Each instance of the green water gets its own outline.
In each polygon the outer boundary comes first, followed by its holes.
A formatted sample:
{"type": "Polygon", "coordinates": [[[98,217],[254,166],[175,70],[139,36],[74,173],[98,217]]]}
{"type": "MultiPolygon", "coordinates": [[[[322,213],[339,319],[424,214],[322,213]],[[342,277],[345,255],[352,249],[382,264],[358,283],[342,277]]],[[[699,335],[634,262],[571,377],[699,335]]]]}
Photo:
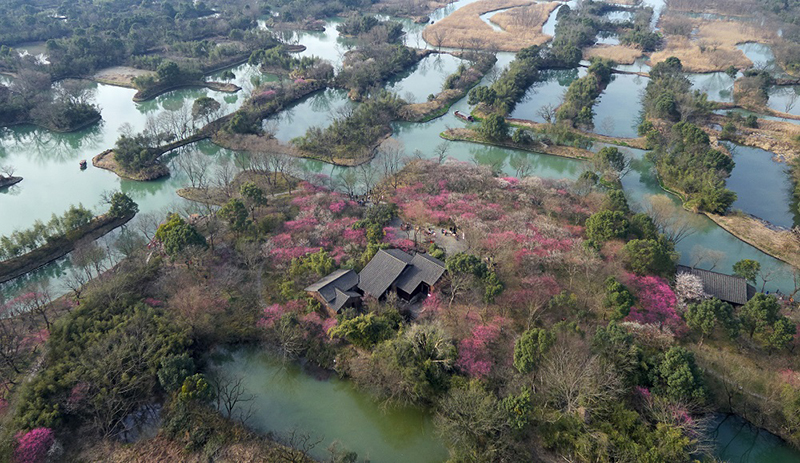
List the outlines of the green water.
{"type": "Polygon", "coordinates": [[[800,461],[800,451],[790,447],[778,437],[764,430],[751,425],[742,419],[734,415],[718,415],[712,422],[708,436],[713,439],[716,457],[730,463],[795,463],[800,461]]]}
{"type": "Polygon", "coordinates": [[[638,137],[637,128],[641,120],[641,97],[649,79],[637,75],[625,74],[613,74],[610,82],[595,104],[594,109],[595,114],[593,131],[600,134],[628,138],[638,137]]]}
{"type": "Polygon", "coordinates": [[[443,85],[447,77],[455,72],[462,63],[469,66],[468,62],[448,54],[440,54],[436,53],[423,58],[419,63],[407,72],[390,81],[386,86],[387,89],[398,94],[402,98],[411,103],[421,103],[426,101],[429,95],[438,93],[443,90],[443,85]]]}
{"type": "Polygon", "coordinates": [[[325,449],[336,440],[345,448],[358,453],[359,458],[384,463],[437,463],[447,460],[447,451],[436,435],[430,414],[415,408],[383,409],[367,395],[355,389],[351,382],[323,373],[321,379],[305,372],[298,365],[291,363],[284,364],[270,354],[254,349],[246,349],[220,354],[215,360],[215,370],[233,378],[243,378],[246,391],[255,399],[244,407],[252,406],[254,414],[247,424],[263,432],[271,432],[278,436],[294,429],[299,429],[322,441],[311,454],[319,459],[326,456],[325,449]]]}
{"type": "Polygon", "coordinates": [[[793,187],[786,172],[787,164],[772,161],[773,154],[762,149],[726,143],[736,164],[727,182],[727,187],[738,194],[738,198],[732,207],[743,211],[782,227],[790,228],[797,223],[796,211],[792,211],[792,199],[793,187]]]}
{"type": "Polygon", "coordinates": [[[531,120],[538,122],[546,122],[545,118],[539,113],[544,106],[557,107],[562,103],[564,94],[571,83],[575,80],[586,75],[586,68],[580,67],[580,68],[565,70],[545,70],[540,73],[540,80],[532,85],[526,92],[522,100],[518,102],[513,111],[510,117],[531,120]]]}
{"type": "Polygon", "coordinates": [[[286,144],[294,138],[304,135],[310,127],[326,128],[334,118],[341,115],[340,111],[348,107],[353,108],[356,104],[347,98],[347,91],[329,88],[314,93],[305,97],[278,114],[265,120],[262,126],[269,131],[274,131],[275,138],[286,144]]]}

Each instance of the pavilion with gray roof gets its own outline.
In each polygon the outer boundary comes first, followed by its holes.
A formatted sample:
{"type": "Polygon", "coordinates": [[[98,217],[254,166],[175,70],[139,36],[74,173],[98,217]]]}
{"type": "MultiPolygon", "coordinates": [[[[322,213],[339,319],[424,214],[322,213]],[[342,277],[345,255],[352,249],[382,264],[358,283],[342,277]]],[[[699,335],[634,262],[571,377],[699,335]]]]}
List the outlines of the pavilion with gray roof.
{"type": "Polygon", "coordinates": [[[411,300],[420,295],[426,296],[440,280],[446,269],[442,261],[425,254],[410,254],[398,249],[387,249],[378,251],[358,275],[353,270],[347,269],[338,270],[304,289],[324,305],[332,317],[343,309],[360,305],[362,295],[368,295],[379,299],[394,290],[401,299],[411,300]]]}
{"type": "Polygon", "coordinates": [[[357,288],[359,279],[358,274],[351,269],[341,269],[332,273],[315,283],[304,289],[316,299],[324,305],[331,315],[339,314],[343,308],[354,307],[360,303],[361,294],[357,288]]]}
{"type": "Polygon", "coordinates": [[[677,273],[687,273],[699,277],[703,284],[704,291],[711,296],[726,302],[736,305],[743,305],[753,297],[756,293],[756,288],[751,285],[743,278],[705,270],[679,265],[677,267],[677,273]]]}

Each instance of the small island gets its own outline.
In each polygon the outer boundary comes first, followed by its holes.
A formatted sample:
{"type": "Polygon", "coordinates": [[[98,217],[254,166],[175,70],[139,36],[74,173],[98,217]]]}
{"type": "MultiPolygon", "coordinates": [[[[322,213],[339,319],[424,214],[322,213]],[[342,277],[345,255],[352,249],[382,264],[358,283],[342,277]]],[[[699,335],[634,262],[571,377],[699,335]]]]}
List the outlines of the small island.
{"type": "Polygon", "coordinates": [[[21,177],[17,177],[13,175],[14,171],[13,167],[7,166],[2,166],[0,169],[0,190],[7,188],[16,184],[22,181],[24,179],[21,177]]]}

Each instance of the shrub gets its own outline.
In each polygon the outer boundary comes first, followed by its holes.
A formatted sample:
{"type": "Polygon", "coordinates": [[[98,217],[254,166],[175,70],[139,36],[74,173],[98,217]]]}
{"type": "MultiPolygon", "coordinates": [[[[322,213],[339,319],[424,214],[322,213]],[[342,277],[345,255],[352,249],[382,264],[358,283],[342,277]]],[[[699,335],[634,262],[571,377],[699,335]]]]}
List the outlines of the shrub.
{"type": "Polygon", "coordinates": [[[674,272],[677,257],[672,243],[662,237],[658,239],[634,239],[625,244],[623,251],[623,260],[628,268],[635,273],[639,275],[645,275],[652,274],[665,276],[670,275],[674,272]]]}
{"type": "Polygon", "coordinates": [[[487,116],[481,123],[477,131],[485,139],[493,141],[502,141],[508,138],[508,133],[509,127],[504,117],[494,113],[487,116]]]}
{"type": "Polygon", "coordinates": [[[622,238],[626,236],[628,231],[629,222],[624,213],[619,211],[609,211],[606,210],[595,213],[586,220],[586,236],[590,239],[598,242],[602,242],[616,238],[622,238]]]}
{"type": "Polygon", "coordinates": [[[43,427],[39,427],[24,433],[17,434],[17,446],[14,452],[14,463],[43,463],[46,461],[48,452],[55,441],[52,429],[43,427]]]}

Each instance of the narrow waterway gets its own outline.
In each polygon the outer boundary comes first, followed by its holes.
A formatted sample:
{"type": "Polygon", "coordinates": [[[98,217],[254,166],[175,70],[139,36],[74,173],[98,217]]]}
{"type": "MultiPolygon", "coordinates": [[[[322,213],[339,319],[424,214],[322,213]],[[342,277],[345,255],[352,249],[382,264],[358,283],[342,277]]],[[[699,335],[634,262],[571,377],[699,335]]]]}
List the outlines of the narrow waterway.
{"type": "Polygon", "coordinates": [[[581,67],[567,70],[545,70],[540,72],[538,81],[527,90],[522,100],[518,102],[511,114],[513,118],[532,120],[541,123],[547,122],[544,116],[543,108],[557,108],[563,101],[564,93],[573,81],[586,75],[586,68],[581,67]]]}
{"type": "Polygon", "coordinates": [[[628,138],[638,137],[637,128],[641,121],[641,100],[648,79],[638,75],[624,74],[612,74],[611,81],[598,99],[594,107],[594,132],[600,134],[628,138]]]}

